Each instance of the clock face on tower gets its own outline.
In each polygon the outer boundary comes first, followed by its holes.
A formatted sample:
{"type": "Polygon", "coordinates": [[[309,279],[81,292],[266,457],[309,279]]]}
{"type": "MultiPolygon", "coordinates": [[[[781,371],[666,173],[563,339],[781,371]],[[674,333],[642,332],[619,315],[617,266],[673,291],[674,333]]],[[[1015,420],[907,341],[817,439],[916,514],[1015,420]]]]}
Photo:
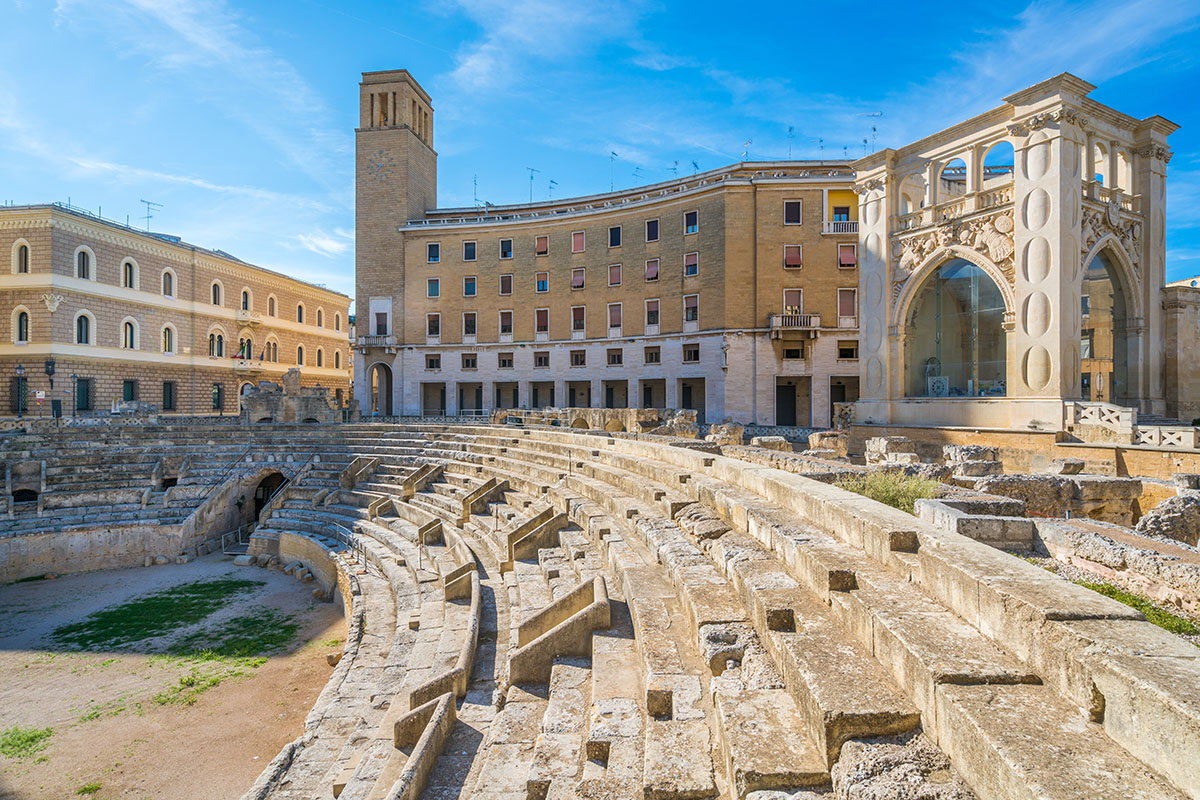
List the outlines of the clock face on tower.
{"type": "Polygon", "coordinates": [[[368,174],[376,180],[382,182],[391,177],[394,173],[394,158],[384,150],[380,149],[374,154],[368,158],[368,174]]]}

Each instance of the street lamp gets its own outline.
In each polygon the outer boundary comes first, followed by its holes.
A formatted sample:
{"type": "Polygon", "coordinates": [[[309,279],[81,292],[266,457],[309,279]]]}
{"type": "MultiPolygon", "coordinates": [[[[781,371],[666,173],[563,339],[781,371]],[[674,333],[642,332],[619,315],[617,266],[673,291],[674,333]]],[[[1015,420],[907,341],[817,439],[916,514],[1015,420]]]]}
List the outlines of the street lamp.
{"type": "Polygon", "coordinates": [[[25,367],[19,363],[16,367],[17,380],[17,410],[19,419],[23,417],[23,409],[25,401],[26,392],[25,381],[25,367]]]}
{"type": "Polygon", "coordinates": [[[72,382],[72,399],[73,401],[72,416],[76,417],[78,412],[77,395],[77,383],[78,377],[75,373],[70,376],[72,382]]]}

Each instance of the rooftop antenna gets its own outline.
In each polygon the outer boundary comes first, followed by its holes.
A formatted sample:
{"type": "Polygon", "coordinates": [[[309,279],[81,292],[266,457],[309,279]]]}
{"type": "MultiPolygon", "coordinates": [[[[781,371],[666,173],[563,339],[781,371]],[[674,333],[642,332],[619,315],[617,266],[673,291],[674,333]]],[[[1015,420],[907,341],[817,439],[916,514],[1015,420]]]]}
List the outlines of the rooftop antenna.
{"type": "Polygon", "coordinates": [[[699,169],[698,164],[695,160],[691,160],[691,164],[693,168],[693,175],[695,175],[699,169]]]}
{"type": "Polygon", "coordinates": [[[819,144],[819,150],[821,154],[821,158],[823,159],[823,142],[824,142],[823,138],[818,137],[815,141],[819,144]]]}
{"type": "Polygon", "coordinates": [[[477,208],[479,204],[477,189],[477,173],[473,177],[473,205],[477,208]]]}
{"type": "Polygon", "coordinates": [[[864,156],[868,154],[868,141],[865,137],[862,141],[864,156]]]}
{"type": "Polygon", "coordinates": [[[788,160],[792,160],[792,147],[794,130],[794,126],[789,125],[787,129],[788,133],[788,160]]]}
{"type": "Polygon", "coordinates": [[[530,181],[529,194],[529,202],[532,203],[533,199],[533,189],[534,179],[535,173],[540,173],[541,171],[532,167],[526,167],[530,174],[529,177],[530,181]]]}
{"type": "Polygon", "coordinates": [[[848,159],[848,146],[844,146],[843,148],[844,152],[844,159],[848,159]]]}
{"type": "Polygon", "coordinates": [[[614,151],[610,151],[610,192],[614,190],[615,186],[615,160],[618,158],[618,154],[614,151]]]}
{"type": "Polygon", "coordinates": [[[669,169],[672,171],[673,177],[678,178],[678,162],[677,160],[673,162],[673,166],[669,169]]]}
{"type": "Polygon", "coordinates": [[[554,187],[558,185],[557,181],[550,179],[549,182],[549,195],[552,200],[553,195],[553,191],[554,187]]]}
{"type": "Polygon", "coordinates": [[[871,137],[872,147],[872,151],[877,150],[876,141],[877,131],[877,127],[873,125],[871,129],[872,133],[871,137]]]}
{"type": "Polygon", "coordinates": [[[642,177],[641,173],[642,171],[640,166],[635,166],[632,175],[636,183],[640,181],[642,177]]]}
{"type": "Polygon", "coordinates": [[[150,231],[150,222],[153,217],[153,212],[161,209],[165,206],[159,203],[142,199],[140,202],[146,205],[146,213],[144,218],[146,221],[146,230],[150,231]]]}
{"type": "Polygon", "coordinates": [[[752,139],[749,139],[743,143],[743,151],[741,155],[742,161],[746,161],[748,157],[749,148],[752,143],[752,139]]]}

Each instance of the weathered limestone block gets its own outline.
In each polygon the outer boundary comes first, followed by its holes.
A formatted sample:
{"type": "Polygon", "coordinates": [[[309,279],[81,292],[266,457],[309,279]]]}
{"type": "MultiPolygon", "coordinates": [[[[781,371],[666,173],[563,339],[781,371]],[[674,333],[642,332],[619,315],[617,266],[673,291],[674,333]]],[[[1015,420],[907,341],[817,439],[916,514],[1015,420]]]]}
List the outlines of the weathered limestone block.
{"type": "Polygon", "coordinates": [[[998,475],[980,480],[975,487],[980,492],[1018,499],[1024,502],[1027,512],[1036,516],[1063,517],[1066,510],[1070,508],[1074,492],[1074,487],[1069,479],[1056,476],[1038,475],[998,475]]]}
{"type": "Polygon", "coordinates": [[[789,452],[793,450],[791,443],[782,436],[759,436],[752,438],[750,443],[752,446],[761,447],[774,450],[789,452]]]}
{"type": "Polygon", "coordinates": [[[171,563],[171,559],[164,555],[159,554],[155,557],[154,561],[155,565],[165,565],[171,563]]]}
{"type": "Polygon", "coordinates": [[[710,427],[710,431],[705,437],[705,441],[714,442],[720,444],[742,444],[744,436],[744,426],[727,420],[723,423],[715,424],[710,427]]]}
{"type": "Polygon", "coordinates": [[[986,461],[999,461],[999,453],[997,448],[977,445],[943,445],[943,457],[946,463],[954,464],[963,462],[986,461]]]}
{"type": "Polygon", "coordinates": [[[677,410],[661,425],[648,431],[648,433],[656,435],[671,436],[686,438],[697,438],[699,431],[696,412],[692,410],[677,410]]]}
{"type": "Polygon", "coordinates": [[[840,457],[836,450],[828,449],[810,449],[801,452],[800,455],[806,456],[811,458],[828,459],[836,459],[840,457]]]}
{"type": "Polygon", "coordinates": [[[907,437],[897,436],[883,436],[868,438],[865,443],[866,453],[915,453],[915,443],[907,437]]]}
{"type": "Polygon", "coordinates": [[[1138,532],[1147,535],[1180,541],[1193,546],[1200,544],[1200,493],[1188,492],[1165,500],[1153,508],[1138,521],[1136,528],[1138,532]]]}
{"type": "Polygon", "coordinates": [[[1176,488],[1181,491],[1190,490],[1200,490],[1200,473],[1176,473],[1173,477],[1173,483],[1176,488]]]}
{"type": "Polygon", "coordinates": [[[955,477],[971,478],[996,476],[1004,473],[1001,462],[994,460],[968,460],[953,463],[955,477]]]}
{"type": "Polygon", "coordinates": [[[809,448],[821,450],[833,450],[839,457],[844,457],[848,454],[849,437],[844,431],[820,431],[810,434],[808,441],[809,448]]]}
{"type": "Polygon", "coordinates": [[[885,462],[878,465],[879,470],[893,472],[913,477],[918,477],[943,483],[950,479],[952,468],[943,464],[921,463],[905,463],[885,462]]]}
{"type": "Polygon", "coordinates": [[[1070,458],[1056,458],[1051,460],[1045,471],[1051,474],[1074,475],[1082,473],[1085,465],[1084,461],[1080,459],[1070,458]]]}
{"type": "Polygon", "coordinates": [[[893,800],[897,798],[920,798],[924,800],[974,800],[975,795],[953,770],[947,756],[927,740],[923,734],[915,733],[898,737],[848,741],[842,748],[840,758],[831,772],[835,800],[893,800]]]}
{"type": "Polygon", "coordinates": [[[254,563],[254,557],[247,554],[248,555],[240,555],[235,557],[234,562],[235,566],[252,566],[254,563]]]}

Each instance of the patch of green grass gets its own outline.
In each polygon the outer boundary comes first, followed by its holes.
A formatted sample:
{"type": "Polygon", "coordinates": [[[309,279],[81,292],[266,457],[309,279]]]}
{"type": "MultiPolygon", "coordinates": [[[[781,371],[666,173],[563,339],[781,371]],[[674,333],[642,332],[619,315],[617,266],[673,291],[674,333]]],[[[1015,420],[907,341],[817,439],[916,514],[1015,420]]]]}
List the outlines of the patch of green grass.
{"type": "Polygon", "coordinates": [[[233,578],[220,578],[191,582],[168,588],[97,612],[79,622],[61,626],[50,634],[50,640],[59,645],[81,649],[90,649],[120,647],[169,633],[181,627],[199,622],[218,609],[232,597],[264,585],[262,581],[233,578]]]}
{"type": "Polygon", "coordinates": [[[45,749],[54,731],[50,728],[23,728],[19,726],[14,726],[5,730],[0,736],[0,755],[10,758],[23,759],[34,755],[45,749]]]}
{"type": "Polygon", "coordinates": [[[75,793],[77,795],[92,795],[98,793],[101,788],[101,782],[91,782],[78,788],[75,793]]]}
{"type": "Polygon", "coordinates": [[[1145,598],[1125,591],[1115,586],[1105,583],[1091,583],[1084,581],[1075,581],[1080,585],[1134,608],[1142,613],[1148,621],[1172,633],[1184,635],[1200,635],[1200,629],[1192,621],[1159,608],[1145,598]]]}
{"type": "Polygon", "coordinates": [[[912,514],[917,499],[937,497],[939,484],[935,481],[896,472],[875,471],[859,476],[848,476],[837,481],[834,485],[912,514]]]}

